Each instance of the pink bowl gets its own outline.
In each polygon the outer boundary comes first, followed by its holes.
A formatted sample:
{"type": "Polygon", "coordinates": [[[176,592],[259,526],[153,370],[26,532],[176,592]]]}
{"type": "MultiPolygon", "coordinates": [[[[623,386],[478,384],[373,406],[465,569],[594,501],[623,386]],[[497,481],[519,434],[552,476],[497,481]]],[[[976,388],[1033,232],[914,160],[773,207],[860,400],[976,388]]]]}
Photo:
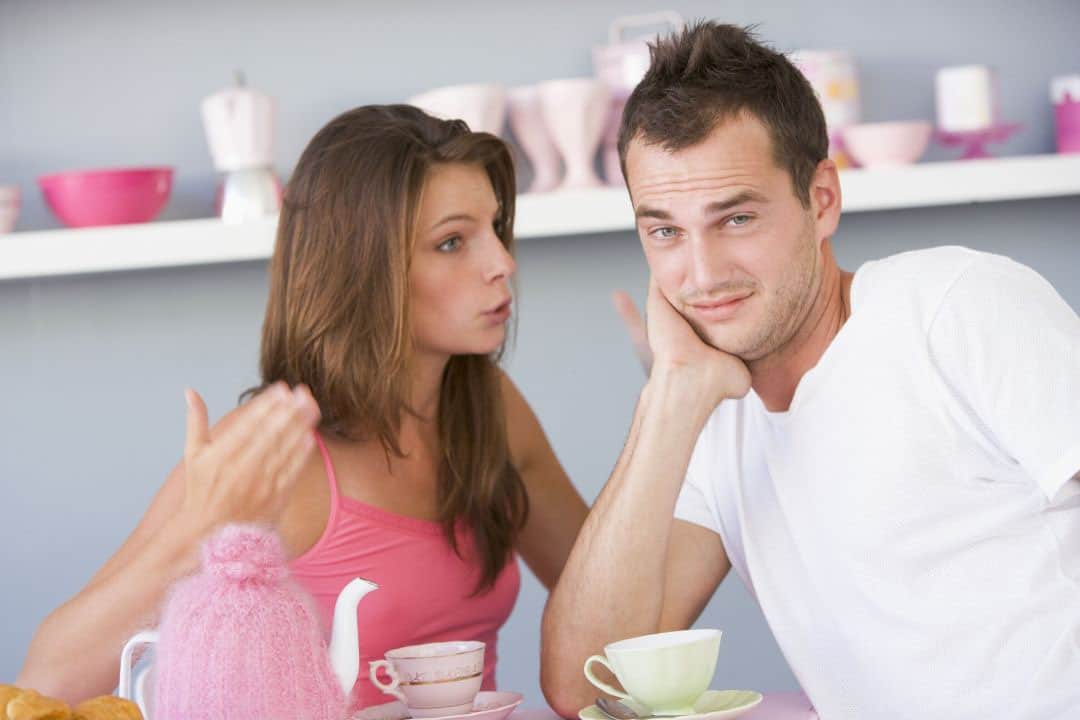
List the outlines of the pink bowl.
{"type": "Polygon", "coordinates": [[[172,188],[173,169],[168,167],[137,168],[64,172],[39,177],[38,182],[47,203],[56,216],[69,227],[85,227],[146,222],[155,218],[165,206],[172,188]]]}
{"type": "Polygon", "coordinates": [[[932,135],[932,127],[929,122],[892,122],[849,125],[843,128],[842,134],[845,147],[859,164],[865,167],[907,165],[916,162],[926,150],[932,135]]]}

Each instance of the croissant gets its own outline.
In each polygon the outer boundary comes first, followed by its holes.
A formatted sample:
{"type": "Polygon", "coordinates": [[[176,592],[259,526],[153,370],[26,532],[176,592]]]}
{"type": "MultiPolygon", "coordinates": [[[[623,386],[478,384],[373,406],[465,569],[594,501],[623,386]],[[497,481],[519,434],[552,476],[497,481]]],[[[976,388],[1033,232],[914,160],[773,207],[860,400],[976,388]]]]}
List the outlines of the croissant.
{"type": "Polygon", "coordinates": [[[6,708],[7,720],[71,720],[71,707],[59,700],[43,696],[32,690],[27,690],[22,692],[7,703],[6,708]]]}
{"type": "Polygon", "coordinates": [[[0,684],[0,720],[6,720],[6,707],[9,702],[24,692],[21,688],[11,685],[0,684]]]}
{"type": "Polygon", "coordinates": [[[104,695],[86,700],[75,707],[72,720],[143,720],[142,714],[138,706],[132,701],[109,695],[104,695]]]}

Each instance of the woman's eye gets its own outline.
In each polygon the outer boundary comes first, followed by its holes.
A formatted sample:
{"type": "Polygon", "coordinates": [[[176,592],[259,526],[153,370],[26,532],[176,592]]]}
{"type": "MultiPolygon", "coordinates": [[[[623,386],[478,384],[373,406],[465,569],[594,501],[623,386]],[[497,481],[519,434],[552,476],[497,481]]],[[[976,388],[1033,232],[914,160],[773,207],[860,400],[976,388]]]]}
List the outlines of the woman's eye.
{"type": "Polygon", "coordinates": [[[437,246],[437,250],[441,252],[451,252],[458,249],[460,246],[462,241],[460,236],[453,236],[448,238],[437,246]]]}

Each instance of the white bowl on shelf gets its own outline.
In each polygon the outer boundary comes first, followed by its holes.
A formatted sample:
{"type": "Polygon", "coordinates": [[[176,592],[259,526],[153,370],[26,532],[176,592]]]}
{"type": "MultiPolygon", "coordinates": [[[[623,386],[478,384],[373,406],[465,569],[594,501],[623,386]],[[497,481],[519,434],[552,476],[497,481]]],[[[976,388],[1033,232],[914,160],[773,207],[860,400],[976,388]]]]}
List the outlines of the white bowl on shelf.
{"type": "Polygon", "coordinates": [[[863,167],[899,166],[913,164],[925,153],[932,135],[933,127],[929,122],[921,121],[911,122],[891,122],[856,124],[844,127],[842,131],[844,146],[856,161],[863,167]]]}
{"type": "Polygon", "coordinates": [[[433,89],[409,98],[407,102],[436,117],[443,119],[459,119],[465,121],[472,132],[485,132],[501,136],[505,122],[507,109],[507,96],[505,87],[497,84],[466,84],[433,89]]]}

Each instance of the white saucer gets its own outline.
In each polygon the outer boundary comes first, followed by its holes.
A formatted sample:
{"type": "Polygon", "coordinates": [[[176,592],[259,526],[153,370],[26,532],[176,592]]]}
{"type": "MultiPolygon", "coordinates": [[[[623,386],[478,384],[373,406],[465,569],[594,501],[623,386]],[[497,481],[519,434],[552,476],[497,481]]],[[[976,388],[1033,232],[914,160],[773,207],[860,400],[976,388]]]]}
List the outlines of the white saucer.
{"type": "MultiPolygon", "coordinates": [[[[515,692],[489,691],[480,691],[474,700],[473,711],[469,713],[445,716],[434,720],[505,720],[523,700],[523,695],[515,692]]],[[[352,715],[350,720],[404,720],[411,717],[407,707],[400,701],[390,702],[365,708],[352,715]]]]}
{"type": "MultiPolygon", "coordinates": [[[[693,714],[676,716],[673,720],[733,720],[759,704],[763,699],[762,694],[754,691],[738,690],[728,690],[722,691],[708,690],[695,702],[693,714]]],[[[595,705],[590,705],[579,712],[579,720],[610,720],[595,705]]],[[[642,717],[649,717],[650,713],[646,708],[631,700],[621,701],[642,717]]]]}

